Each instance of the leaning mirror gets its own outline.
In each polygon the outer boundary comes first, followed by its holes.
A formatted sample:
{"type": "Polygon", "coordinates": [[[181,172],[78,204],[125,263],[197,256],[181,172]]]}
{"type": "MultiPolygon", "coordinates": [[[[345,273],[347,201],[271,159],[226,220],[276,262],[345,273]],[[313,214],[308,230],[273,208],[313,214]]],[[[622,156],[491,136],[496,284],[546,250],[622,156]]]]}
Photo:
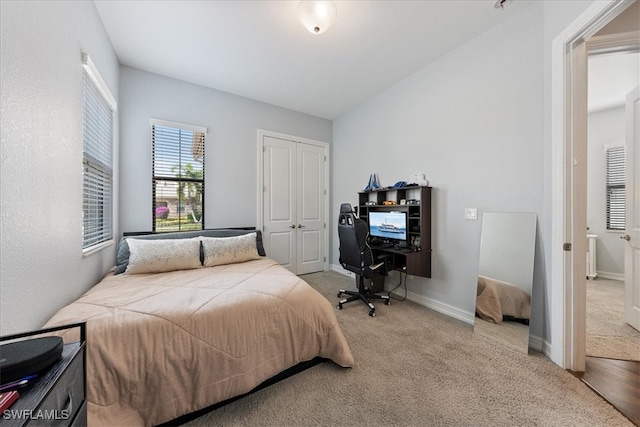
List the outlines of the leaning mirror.
{"type": "Polygon", "coordinates": [[[536,213],[484,212],[482,222],[479,268],[476,291],[476,313],[474,325],[474,331],[518,350],[528,353],[529,331],[536,231],[536,213]]]}

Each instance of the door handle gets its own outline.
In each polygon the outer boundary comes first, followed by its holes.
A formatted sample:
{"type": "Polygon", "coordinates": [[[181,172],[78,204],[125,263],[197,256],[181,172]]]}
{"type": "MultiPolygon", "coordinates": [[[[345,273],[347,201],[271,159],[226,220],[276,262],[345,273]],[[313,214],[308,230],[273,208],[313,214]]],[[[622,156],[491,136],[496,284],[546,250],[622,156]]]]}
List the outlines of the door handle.
{"type": "Polygon", "coordinates": [[[298,228],[304,228],[306,227],[300,224],[298,224],[298,228]]]}
{"type": "Polygon", "coordinates": [[[627,234],[624,235],[619,237],[622,239],[628,241],[630,241],[631,237],[630,239],[630,236],[627,234]]]}
{"type": "Polygon", "coordinates": [[[295,224],[294,224],[290,225],[291,230],[292,229],[295,229],[296,228],[295,224]]]}

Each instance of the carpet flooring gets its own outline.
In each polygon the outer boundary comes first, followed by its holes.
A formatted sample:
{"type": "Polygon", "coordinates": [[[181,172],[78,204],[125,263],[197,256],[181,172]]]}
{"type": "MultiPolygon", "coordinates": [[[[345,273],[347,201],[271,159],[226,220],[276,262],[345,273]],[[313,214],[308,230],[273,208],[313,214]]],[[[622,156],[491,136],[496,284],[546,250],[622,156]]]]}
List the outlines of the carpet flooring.
{"type": "MultiPolygon", "coordinates": [[[[538,353],[528,355],[473,332],[473,327],[409,301],[392,301],[390,306],[376,304],[376,317],[370,317],[366,306],[360,302],[349,303],[336,313],[356,361],[354,368],[342,368],[330,362],[321,364],[188,422],[188,426],[487,426],[633,426],[626,418],[574,376],[538,353]]],[[[323,272],[301,276],[333,304],[337,302],[337,288],[355,288],[354,280],[335,272],[323,272]]]]}
{"type": "Polygon", "coordinates": [[[597,278],[596,280],[587,280],[586,336],[586,355],[624,360],[631,360],[640,361],[640,332],[628,325],[624,320],[625,302],[625,291],[624,282],[615,280],[597,278]]]}
{"type": "Polygon", "coordinates": [[[501,345],[505,345],[513,348],[523,353],[529,353],[529,326],[518,322],[510,321],[506,320],[498,324],[486,321],[476,316],[474,319],[474,332],[478,334],[484,335],[494,340],[499,341],[501,345]]]}

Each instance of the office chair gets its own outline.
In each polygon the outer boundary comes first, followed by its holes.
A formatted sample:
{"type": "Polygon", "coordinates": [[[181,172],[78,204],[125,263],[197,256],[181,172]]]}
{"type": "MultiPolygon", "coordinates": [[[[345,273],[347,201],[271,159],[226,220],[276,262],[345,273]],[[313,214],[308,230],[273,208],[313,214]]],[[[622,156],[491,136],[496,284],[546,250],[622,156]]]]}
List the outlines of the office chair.
{"type": "Polygon", "coordinates": [[[364,280],[378,278],[386,275],[386,264],[383,262],[373,265],[373,253],[367,242],[369,231],[368,226],[365,221],[356,217],[352,207],[348,202],[341,205],[338,220],[339,248],[340,253],[339,261],[343,268],[357,274],[358,292],[339,289],[337,297],[341,298],[344,294],[350,297],[340,300],[337,305],[337,309],[342,309],[343,304],[358,300],[363,301],[369,308],[370,317],[375,317],[375,307],[369,300],[383,300],[386,306],[390,304],[389,296],[376,295],[365,287],[364,280]]]}

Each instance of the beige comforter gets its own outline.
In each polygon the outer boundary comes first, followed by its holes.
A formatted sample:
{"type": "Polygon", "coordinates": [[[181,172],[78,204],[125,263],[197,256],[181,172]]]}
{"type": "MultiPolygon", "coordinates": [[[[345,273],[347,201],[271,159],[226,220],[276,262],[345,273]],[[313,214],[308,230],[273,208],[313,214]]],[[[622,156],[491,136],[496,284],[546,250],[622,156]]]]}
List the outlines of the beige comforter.
{"type": "Polygon", "coordinates": [[[515,318],[522,319],[530,319],[530,295],[512,284],[480,275],[478,277],[477,290],[476,311],[482,319],[495,323],[501,323],[505,315],[515,318]]]}
{"type": "Polygon", "coordinates": [[[319,356],[328,358],[345,367],[353,366],[353,357],[336,319],[335,311],[329,301],[298,277],[267,257],[259,260],[215,267],[155,274],[125,275],[108,275],[78,300],[60,310],[45,326],[49,327],[87,320],[87,393],[89,426],[155,425],[249,391],[265,380],[298,363],[319,356]]]}

